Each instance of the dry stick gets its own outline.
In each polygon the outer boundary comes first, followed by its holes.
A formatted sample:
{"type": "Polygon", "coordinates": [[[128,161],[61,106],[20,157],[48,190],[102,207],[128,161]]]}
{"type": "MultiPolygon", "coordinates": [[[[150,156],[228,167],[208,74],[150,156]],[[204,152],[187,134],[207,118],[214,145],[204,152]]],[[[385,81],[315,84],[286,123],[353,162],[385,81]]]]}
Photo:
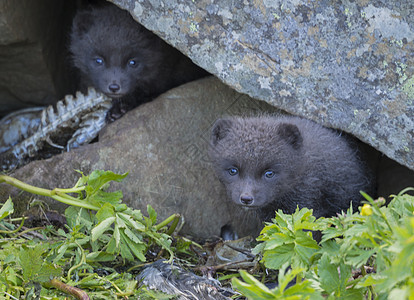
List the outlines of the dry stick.
{"type": "Polygon", "coordinates": [[[84,291],[80,289],[66,284],[62,282],[55,278],[48,282],[48,284],[57,289],[63,292],[71,295],[80,300],[90,300],[88,294],[84,291]]]}
{"type": "Polygon", "coordinates": [[[246,260],[242,260],[238,261],[225,263],[213,266],[203,266],[192,269],[195,271],[199,271],[204,272],[202,271],[209,270],[215,271],[226,268],[227,267],[241,263],[247,262],[251,262],[251,260],[247,259],[246,260]]]}
{"type": "Polygon", "coordinates": [[[226,244],[224,245],[230,248],[247,256],[253,259],[253,258],[257,257],[255,255],[251,253],[252,252],[248,250],[243,248],[236,247],[230,244],[226,244]]]}

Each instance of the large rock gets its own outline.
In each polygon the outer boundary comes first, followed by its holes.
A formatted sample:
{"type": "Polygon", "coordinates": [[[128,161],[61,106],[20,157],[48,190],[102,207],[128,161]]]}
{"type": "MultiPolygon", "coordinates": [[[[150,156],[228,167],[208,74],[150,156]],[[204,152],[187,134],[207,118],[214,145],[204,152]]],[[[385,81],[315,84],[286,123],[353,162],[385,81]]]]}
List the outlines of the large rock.
{"type": "Polygon", "coordinates": [[[62,97],[64,91],[68,89],[67,81],[70,76],[64,69],[67,61],[65,37],[65,33],[70,23],[70,14],[62,15],[69,10],[71,3],[63,0],[48,0],[44,1],[34,0],[0,0],[0,117],[6,113],[21,108],[31,106],[42,106],[54,103],[62,97]]]}
{"type": "Polygon", "coordinates": [[[312,119],[324,125],[344,130],[351,133],[407,167],[414,169],[414,15],[412,0],[383,1],[379,0],[335,1],[320,0],[311,2],[280,0],[239,1],[223,0],[201,1],[186,0],[174,1],[153,1],[111,0],[116,4],[129,10],[135,19],[187,55],[195,62],[238,91],[263,100],[286,111],[312,119]]]}
{"type": "MultiPolygon", "coordinates": [[[[57,187],[72,187],[79,176],[75,169],[80,170],[86,174],[95,169],[111,170],[120,173],[129,172],[127,178],[120,184],[114,185],[124,193],[124,202],[145,212],[147,204],[151,204],[159,215],[159,220],[177,212],[184,216],[185,223],[182,233],[192,235],[197,238],[205,238],[220,235],[221,227],[227,224],[233,224],[241,235],[254,234],[260,228],[258,220],[246,218],[240,210],[227,201],[224,189],[214,175],[207,156],[207,147],[210,134],[210,127],[217,118],[224,115],[255,113],[259,111],[274,111],[275,109],[267,104],[236,92],[212,77],[185,85],[167,93],[152,102],[143,105],[128,113],[119,120],[107,126],[100,135],[99,142],[85,146],[71,152],[59,155],[47,160],[33,162],[15,171],[11,176],[37,186],[51,189],[57,187]]],[[[0,183],[0,199],[7,199],[9,193],[21,210],[25,210],[27,203],[32,196],[26,193],[20,194],[18,189],[0,183]]],[[[48,201],[54,209],[63,207],[55,202],[48,201]]]]}

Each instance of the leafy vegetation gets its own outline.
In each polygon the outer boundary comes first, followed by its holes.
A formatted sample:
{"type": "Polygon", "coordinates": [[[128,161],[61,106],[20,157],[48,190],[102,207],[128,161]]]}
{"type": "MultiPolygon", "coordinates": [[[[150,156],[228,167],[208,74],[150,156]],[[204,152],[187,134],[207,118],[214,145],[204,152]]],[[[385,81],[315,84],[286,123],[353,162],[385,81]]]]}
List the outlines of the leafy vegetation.
{"type": "Polygon", "coordinates": [[[6,237],[0,240],[0,292],[12,299],[31,294],[46,297],[54,293],[40,286],[54,287],[78,297],[82,297],[82,291],[72,287],[75,285],[92,289],[105,289],[105,291],[92,293],[95,299],[108,299],[108,297],[127,296],[137,292],[136,287],[137,283],[131,274],[120,274],[111,267],[105,267],[109,262],[121,265],[137,260],[142,262],[146,261],[146,254],[149,249],[156,247],[169,254],[170,262],[174,255],[170,233],[177,224],[179,215],[173,215],[157,225],[157,214],[149,205],[147,211],[149,217],[144,217],[140,211],[129,208],[121,202],[122,191],[110,192],[105,191],[111,181],[121,181],[127,174],[120,175],[109,171],[95,171],[88,176],[83,175],[73,188],[48,190],[30,186],[15,179],[4,175],[0,176],[0,182],[4,181],[32,193],[49,196],[59,201],[70,205],[65,212],[67,223],[64,228],[55,229],[52,225],[42,229],[41,234],[35,238],[22,238],[27,232],[11,229],[15,227],[5,218],[13,213],[13,204],[11,199],[7,200],[0,209],[0,236],[6,237]],[[110,276],[99,276],[97,269],[110,276]],[[164,226],[172,222],[169,232],[164,226]]]}
{"type": "Polygon", "coordinates": [[[368,203],[363,205],[360,212],[354,212],[352,208],[337,217],[315,219],[309,209],[297,209],[293,215],[287,215],[278,210],[272,223],[267,223],[258,239],[261,243],[256,246],[253,251],[261,256],[265,267],[269,269],[280,269],[277,278],[278,286],[272,289],[268,288],[251,275],[241,271],[244,282],[238,279],[233,279],[234,286],[250,299],[414,299],[414,197],[406,193],[410,189],[406,189],[392,199],[387,207],[384,199],[374,200],[364,193],[368,203]],[[311,231],[322,231],[322,238],[319,244],[314,240],[311,231]]]}
{"type": "MultiPolygon", "coordinates": [[[[163,257],[171,260],[178,255],[191,256],[191,241],[171,236],[178,222],[178,215],[173,215],[158,224],[155,210],[148,205],[146,218],[139,210],[132,209],[122,204],[122,191],[108,192],[109,182],[122,180],[128,174],[118,174],[108,171],[95,171],[87,176],[81,174],[80,179],[73,188],[48,190],[31,186],[5,175],[0,175],[0,182],[6,182],[28,192],[49,197],[69,205],[65,212],[66,224],[60,227],[50,225],[33,228],[24,228],[25,218],[11,218],[14,203],[9,199],[0,205],[0,299],[67,299],[67,293],[78,299],[145,299],[169,299],[173,297],[138,287],[132,265],[163,257]]],[[[384,199],[374,200],[364,194],[367,201],[356,213],[352,207],[345,213],[331,218],[314,218],[311,210],[304,208],[289,216],[278,210],[274,219],[266,225],[257,239],[259,243],[252,252],[260,257],[264,268],[263,272],[255,268],[235,274],[228,274],[221,277],[224,281],[232,278],[233,287],[243,295],[238,298],[261,299],[414,299],[414,197],[407,194],[408,189],[395,196],[387,206],[384,199]],[[277,283],[276,287],[269,287],[269,282],[277,283]]]]}

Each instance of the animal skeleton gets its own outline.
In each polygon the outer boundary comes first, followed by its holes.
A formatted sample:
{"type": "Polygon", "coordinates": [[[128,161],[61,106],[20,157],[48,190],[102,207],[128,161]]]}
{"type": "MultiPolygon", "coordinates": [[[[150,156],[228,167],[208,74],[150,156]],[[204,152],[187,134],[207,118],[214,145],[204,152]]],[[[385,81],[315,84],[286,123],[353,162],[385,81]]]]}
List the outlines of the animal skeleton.
{"type": "Polygon", "coordinates": [[[75,99],[72,95],[66,95],[64,99],[56,103],[56,112],[52,105],[40,111],[39,108],[25,109],[21,111],[12,113],[4,118],[0,121],[0,165],[2,169],[10,169],[21,165],[31,158],[35,158],[47,143],[56,148],[69,150],[90,142],[97,136],[99,132],[106,124],[106,115],[112,105],[111,99],[102,94],[89,87],[87,96],[77,91],[75,99]],[[55,144],[52,140],[57,138],[61,139],[68,136],[67,132],[74,132],[69,137],[65,146],[55,144]]]}

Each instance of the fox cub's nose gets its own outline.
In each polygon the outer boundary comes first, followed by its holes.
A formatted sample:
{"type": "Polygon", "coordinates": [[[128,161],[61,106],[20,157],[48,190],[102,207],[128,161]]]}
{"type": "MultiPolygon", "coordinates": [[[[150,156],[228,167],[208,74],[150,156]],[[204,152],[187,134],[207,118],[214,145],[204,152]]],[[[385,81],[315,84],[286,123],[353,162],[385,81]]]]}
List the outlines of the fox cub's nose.
{"type": "Polygon", "coordinates": [[[242,205],[251,205],[253,202],[254,198],[250,195],[242,194],[240,197],[240,201],[242,205]]]}
{"type": "Polygon", "coordinates": [[[111,83],[108,87],[111,92],[115,93],[119,91],[120,90],[120,86],[118,84],[114,83],[112,85],[111,83]]]}

